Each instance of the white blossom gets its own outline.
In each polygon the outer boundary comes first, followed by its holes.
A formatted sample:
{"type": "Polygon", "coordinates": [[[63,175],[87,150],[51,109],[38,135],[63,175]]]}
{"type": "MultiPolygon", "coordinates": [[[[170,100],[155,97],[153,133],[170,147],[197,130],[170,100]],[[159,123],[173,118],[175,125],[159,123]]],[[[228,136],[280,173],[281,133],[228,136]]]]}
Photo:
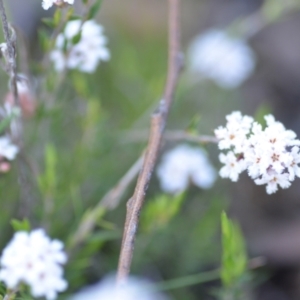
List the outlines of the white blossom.
{"type": "Polygon", "coordinates": [[[56,45],[54,50],[50,54],[50,59],[53,61],[56,71],[61,71],[65,69],[77,69],[83,72],[92,73],[95,71],[100,61],[108,61],[110,58],[110,53],[106,46],[107,40],[103,33],[103,27],[92,20],[88,20],[82,24],[81,20],[73,20],[68,22],[63,33],[59,34],[56,40],[56,45]],[[74,45],[73,38],[75,37],[81,32],[79,42],[74,45]]]}
{"type": "Polygon", "coordinates": [[[224,88],[233,88],[237,87],[250,76],[255,66],[255,57],[252,50],[245,41],[231,36],[225,31],[218,29],[210,29],[194,39],[189,48],[188,54],[190,70],[193,73],[199,74],[206,78],[213,80],[215,83],[224,88]]]}
{"type": "Polygon", "coordinates": [[[225,127],[221,126],[215,130],[216,137],[219,139],[219,150],[227,150],[227,154],[221,153],[219,159],[224,165],[219,172],[221,177],[225,178],[229,178],[233,181],[237,181],[241,172],[247,170],[248,174],[254,181],[257,185],[266,185],[266,190],[268,194],[275,193],[278,189],[278,185],[282,188],[288,188],[296,177],[300,177],[300,157],[299,148],[300,142],[296,137],[296,133],[290,130],[286,130],[283,124],[275,120],[274,116],[270,115],[265,116],[266,124],[266,128],[264,128],[250,117],[246,116],[242,116],[240,112],[234,112],[226,117],[227,123],[225,127]]]}
{"type": "Polygon", "coordinates": [[[34,297],[39,297],[44,296],[48,299],[55,299],[58,292],[64,291],[67,286],[67,282],[62,278],[63,270],[61,265],[66,263],[67,258],[65,253],[63,251],[63,243],[57,240],[50,240],[42,229],[36,229],[29,233],[24,231],[20,231],[15,233],[13,238],[5,248],[3,251],[0,261],[1,266],[0,273],[0,279],[11,289],[15,288],[21,283],[25,283],[31,288],[31,292],[34,297]]]}
{"type": "Polygon", "coordinates": [[[162,161],[157,170],[157,175],[159,179],[162,190],[168,193],[177,193],[183,191],[188,188],[189,182],[192,181],[197,186],[204,189],[208,189],[211,188],[216,178],[216,173],[207,156],[204,150],[200,148],[194,148],[187,145],[180,145],[175,148],[164,155],[162,161]]]}
{"type": "Polygon", "coordinates": [[[275,171],[271,169],[266,173],[262,175],[262,177],[255,180],[255,183],[259,185],[263,184],[267,184],[266,189],[267,193],[270,194],[275,193],[278,189],[278,185],[283,189],[287,188],[292,184],[289,180],[289,175],[286,173],[278,173],[275,171]]]}
{"type": "Polygon", "coordinates": [[[47,10],[54,5],[60,6],[66,3],[71,5],[74,4],[74,0],[43,0],[42,3],[42,5],[43,9],[47,10]]]}
{"type": "Polygon", "coordinates": [[[138,278],[133,277],[129,277],[123,285],[117,287],[114,278],[109,277],[100,282],[92,286],[85,288],[70,299],[71,300],[93,300],[97,299],[102,300],[166,300],[166,297],[151,290],[150,284],[145,281],[138,278]]]}
{"type": "Polygon", "coordinates": [[[231,151],[226,154],[221,153],[219,156],[220,161],[226,165],[222,167],[220,171],[220,176],[224,178],[229,178],[233,181],[235,182],[239,179],[239,175],[245,168],[245,161],[242,159],[240,159],[231,151]]]}
{"type": "Polygon", "coordinates": [[[243,149],[247,144],[247,135],[250,131],[251,126],[253,122],[253,118],[246,116],[242,116],[240,112],[236,111],[226,117],[227,123],[225,127],[219,126],[215,131],[215,135],[220,141],[218,145],[220,150],[227,149],[234,147],[235,153],[242,153],[243,149]]]}
{"type": "Polygon", "coordinates": [[[3,157],[9,160],[14,160],[19,150],[17,146],[11,143],[10,139],[6,136],[2,136],[1,138],[0,136],[0,157],[3,157]]]}
{"type": "Polygon", "coordinates": [[[295,179],[295,176],[300,177],[300,166],[299,168],[300,161],[299,148],[295,146],[296,147],[293,147],[290,153],[289,160],[286,164],[287,169],[288,167],[289,180],[292,181],[295,179]]]}

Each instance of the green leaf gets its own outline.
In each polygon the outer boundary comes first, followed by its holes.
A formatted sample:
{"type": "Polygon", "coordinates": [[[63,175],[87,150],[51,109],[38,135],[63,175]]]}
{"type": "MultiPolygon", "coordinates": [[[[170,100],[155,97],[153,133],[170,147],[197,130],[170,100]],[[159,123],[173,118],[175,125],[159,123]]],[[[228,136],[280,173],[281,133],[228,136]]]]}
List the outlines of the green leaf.
{"type": "Polygon", "coordinates": [[[285,11],[287,4],[283,2],[280,1],[266,0],[262,8],[262,12],[266,19],[270,22],[274,22],[278,20],[282,15],[285,11]]]}
{"type": "Polygon", "coordinates": [[[223,285],[226,287],[230,287],[234,286],[237,282],[241,280],[246,273],[248,260],[246,250],[244,239],[238,224],[228,218],[225,212],[222,212],[221,218],[222,234],[222,242],[223,246],[222,261],[221,277],[223,285]]]}
{"type": "Polygon", "coordinates": [[[38,39],[40,44],[43,51],[46,52],[49,50],[51,44],[51,40],[50,42],[49,37],[47,31],[44,29],[42,29],[38,31],[38,39]]]}
{"type": "Polygon", "coordinates": [[[80,30],[72,39],[72,44],[74,45],[79,43],[81,39],[82,31],[80,30]]]}
{"type": "Polygon", "coordinates": [[[56,170],[57,158],[57,154],[56,150],[54,146],[50,144],[49,143],[46,147],[45,152],[45,169],[44,173],[39,176],[38,177],[38,182],[40,189],[44,195],[53,195],[54,191],[56,187],[56,170]]]}
{"type": "Polygon", "coordinates": [[[29,232],[31,228],[30,224],[28,220],[29,219],[24,219],[21,221],[16,219],[12,219],[11,222],[11,224],[14,230],[17,231],[24,231],[29,232]]]}
{"type": "Polygon", "coordinates": [[[82,17],[77,15],[73,15],[68,18],[69,21],[74,20],[81,20],[82,18],[82,17]]]}
{"type": "Polygon", "coordinates": [[[62,11],[61,9],[57,9],[54,14],[53,19],[53,23],[55,28],[56,27],[60,24],[62,16],[62,11]]]}
{"type": "Polygon", "coordinates": [[[201,117],[200,114],[196,114],[191,120],[186,130],[188,133],[198,135],[198,130],[201,117]]]}
{"type": "Polygon", "coordinates": [[[104,0],[96,0],[96,1],[91,7],[88,13],[87,20],[92,19],[95,17],[101,7],[102,1],[104,0]]]}
{"type": "Polygon", "coordinates": [[[146,231],[153,231],[162,229],[176,216],[180,209],[184,199],[184,193],[183,193],[173,196],[162,194],[155,198],[148,201],[143,211],[142,220],[141,219],[142,228],[146,231]]]}
{"type": "Polygon", "coordinates": [[[71,20],[73,18],[74,14],[74,8],[72,7],[70,7],[67,12],[66,18],[67,20],[71,20]]]}
{"type": "Polygon", "coordinates": [[[55,26],[54,20],[51,18],[43,18],[42,21],[45,25],[51,28],[54,28],[55,26]]]}

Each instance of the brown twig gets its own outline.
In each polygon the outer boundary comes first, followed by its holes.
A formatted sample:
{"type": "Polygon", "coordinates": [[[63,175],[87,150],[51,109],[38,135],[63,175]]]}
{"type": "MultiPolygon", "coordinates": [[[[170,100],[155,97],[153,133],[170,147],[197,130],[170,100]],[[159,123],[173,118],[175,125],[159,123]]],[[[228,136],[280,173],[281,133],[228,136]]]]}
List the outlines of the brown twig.
{"type": "Polygon", "coordinates": [[[172,102],[180,71],[182,64],[182,59],[180,51],[180,28],[179,23],[180,7],[180,0],[168,0],[169,10],[169,50],[168,69],[167,80],[165,88],[164,97],[160,102],[159,106],[152,116],[151,121],[150,134],[143,167],[139,175],[134,193],[127,203],[127,211],[120,256],[117,274],[117,284],[123,282],[127,277],[130,271],[134,247],[135,238],[138,226],[139,216],[144,200],[146,191],[157,159],[166,122],[172,102]]]}
{"type": "MultiPolygon", "coordinates": [[[[13,95],[14,99],[14,105],[20,107],[19,97],[18,93],[17,82],[17,66],[16,57],[17,53],[16,46],[16,32],[8,22],[4,4],[2,0],[0,0],[0,15],[1,17],[3,30],[7,48],[7,52],[5,55],[6,71],[10,78],[10,89],[13,95]]],[[[30,205],[31,197],[28,196],[29,192],[28,177],[22,161],[18,158],[18,178],[21,189],[22,206],[20,206],[20,210],[22,210],[22,216],[27,215],[27,210],[29,210],[30,205]]],[[[12,130],[12,123],[11,126],[11,132],[12,140],[17,143],[19,147],[21,152],[23,151],[22,130],[22,120],[20,116],[15,122],[15,128],[17,129],[12,130]]]]}
{"type": "MultiPolygon", "coordinates": [[[[204,144],[209,143],[218,143],[218,139],[216,137],[207,135],[200,135],[192,134],[186,131],[180,130],[166,130],[163,137],[164,140],[175,142],[184,141],[198,143],[204,144]]],[[[148,134],[148,131],[139,130],[137,131],[130,131],[129,133],[125,133],[125,136],[124,141],[129,142],[139,142],[143,141],[147,138],[148,134]]]]}
{"type": "Polygon", "coordinates": [[[5,40],[7,45],[8,55],[8,60],[7,62],[8,66],[8,70],[11,82],[11,87],[14,97],[15,104],[19,106],[19,102],[17,86],[17,82],[16,61],[16,40],[15,33],[8,23],[7,18],[7,17],[4,5],[3,0],[0,0],[0,12],[5,40]],[[10,32],[11,30],[12,34],[10,32]]]}
{"type": "Polygon", "coordinates": [[[165,139],[171,141],[182,141],[182,140],[190,142],[200,143],[204,144],[209,143],[218,143],[218,139],[217,138],[213,136],[203,135],[197,135],[189,133],[185,131],[167,131],[165,135],[164,136],[165,139]]]}

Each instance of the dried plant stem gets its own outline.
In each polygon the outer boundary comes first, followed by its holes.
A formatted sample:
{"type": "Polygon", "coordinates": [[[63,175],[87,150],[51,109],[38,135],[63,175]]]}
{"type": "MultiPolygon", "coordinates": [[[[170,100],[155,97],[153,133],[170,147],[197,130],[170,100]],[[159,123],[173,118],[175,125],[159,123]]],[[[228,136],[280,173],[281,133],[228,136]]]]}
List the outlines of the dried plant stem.
{"type": "Polygon", "coordinates": [[[134,247],[135,238],[138,226],[139,216],[144,200],[146,191],[149,184],[158,155],[168,115],[173,99],[174,94],[182,64],[182,60],[180,50],[180,27],[179,23],[180,7],[180,0],[168,0],[169,10],[169,50],[168,69],[167,80],[163,99],[160,102],[159,106],[152,116],[151,121],[150,134],[144,162],[142,169],[139,175],[134,193],[127,203],[127,211],[119,260],[117,275],[117,284],[123,282],[127,277],[130,271],[134,247]]]}
{"type": "MultiPolygon", "coordinates": [[[[163,137],[165,141],[170,141],[175,142],[184,141],[198,143],[204,144],[211,143],[218,143],[218,139],[214,136],[204,135],[198,135],[190,133],[186,131],[180,130],[166,130],[163,137]]],[[[125,142],[139,142],[143,141],[147,138],[148,134],[148,131],[139,130],[133,131],[128,132],[130,133],[125,133],[124,143],[125,142]]]]}
{"type": "Polygon", "coordinates": [[[182,140],[190,142],[205,144],[210,143],[218,143],[218,139],[217,138],[213,136],[203,135],[197,135],[193,134],[183,131],[167,131],[164,137],[166,140],[171,141],[182,141],[182,140]]]}
{"type": "MultiPolygon", "coordinates": [[[[10,78],[10,89],[13,95],[14,99],[14,105],[20,108],[20,104],[17,85],[17,77],[16,44],[16,33],[7,20],[7,16],[4,5],[3,0],[0,0],[0,13],[4,35],[5,40],[7,47],[7,57],[5,57],[6,63],[6,71],[10,78]]],[[[22,204],[19,209],[20,215],[24,216],[28,216],[30,209],[31,205],[30,186],[28,183],[28,175],[24,163],[19,157],[18,161],[18,179],[21,190],[21,194],[22,204]]],[[[22,131],[22,120],[19,116],[15,121],[14,119],[15,125],[14,129],[11,128],[11,136],[13,141],[18,144],[21,154],[23,146],[22,131]]]]}
{"type": "Polygon", "coordinates": [[[8,66],[8,70],[11,82],[11,87],[14,98],[15,104],[19,106],[19,102],[17,86],[17,82],[16,61],[16,40],[15,33],[11,34],[4,5],[3,0],[0,0],[0,12],[5,40],[7,45],[8,53],[8,60],[7,62],[8,66]]]}

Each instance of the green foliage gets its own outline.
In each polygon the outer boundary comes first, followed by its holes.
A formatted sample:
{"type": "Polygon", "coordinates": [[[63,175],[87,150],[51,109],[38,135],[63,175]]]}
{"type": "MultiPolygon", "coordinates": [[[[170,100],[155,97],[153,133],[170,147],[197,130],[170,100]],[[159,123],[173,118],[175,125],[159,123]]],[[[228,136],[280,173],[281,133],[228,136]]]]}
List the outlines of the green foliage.
{"type": "Polygon", "coordinates": [[[153,231],[163,229],[171,221],[173,217],[177,215],[182,205],[184,198],[184,193],[177,194],[179,195],[171,196],[166,194],[162,194],[152,199],[149,199],[143,210],[141,223],[142,228],[146,231],[153,231]]]}
{"type": "Polygon", "coordinates": [[[54,14],[53,17],[53,23],[54,27],[57,27],[62,21],[62,11],[61,9],[57,9],[54,14]]]}
{"type": "Polygon", "coordinates": [[[228,218],[225,212],[223,212],[221,217],[222,233],[222,243],[223,247],[222,260],[222,264],[221,277],[223,285],[228,288],[236,284],[246,273],[248,260],[246,251],[245,244],[241,231],[238,224],[228,218]]]}
{"type": "Polygon", "coordinates": [[[188,133],[198,135],[199,133],[199,125],[201,120],[201,116],[202,115],[198,114],[194,116],[191,120],[186,130],[187,130],[188,133]]]}
{"type": "Polygon", "coordinates": [[[21,221],[16,219],[12,219],[11,222],[12,228],[13,226],[14,231],[24,231],[29,232],[31,230],[31,226],[29,221],[28,219],[24,219],[21,221]]]}
{"type": "Polygon", "coordinates": [[[95,3],[91,6],[87,15],[87,19],[89,19],[87,20],[95,18],[97,14],[101,7],[101,5],[103,1],[104,0],[95,0],[95,3]]]}
{"type": "Polygon", "coordinates": [[[263,12],[265,16],[269,21],[273,22],[279,19],[284,10],[286,4],[282,3],[283,2],[277,1],[268,0],[264,2],[263,12]]]}
{"type": "Polygon", "coordinates": [[[56,150],[54,146],[50,144],[49,143],[46,147],[45,152],[45,170],[43,174],[39,175],[37,179],[39,187],[43,195],[54,196],[56,185],[56,175],[57,171],[56,167],[57,163],[57,155],[56,150]]]}
{"type": "Polygon", "coordinates": [[[78,34],[75,35],[72,39],[72,44],[75,45],[79,43],[81,39],[82,32],[81,29],[78,33],[78,34]]]}
{"type": "Polygon", "coordinates": [[[38,32],[38,36],[39,44],[41,48],[41,50],[45,52],[49,51],[51,45],[51,41],[50,43],[48,33],[45,29],[40,29],[38,32]]]}
{"type": "Polygon", "coordinates": [[[52,29],[55,28],[55,22],[53,18],[43,18],[42,21],[45,25],[52,29]]]}
{"type": "Polygon", "coordinates": [[[274,22],[278,21],[282,18],[284,14],[290,11],[300,8],[300,4],[298,0],[293,0],[285,2],[280,1],[266,0],[263,5],[262,10],[262,14],[266,19],[269,22],[274,22]]]}

